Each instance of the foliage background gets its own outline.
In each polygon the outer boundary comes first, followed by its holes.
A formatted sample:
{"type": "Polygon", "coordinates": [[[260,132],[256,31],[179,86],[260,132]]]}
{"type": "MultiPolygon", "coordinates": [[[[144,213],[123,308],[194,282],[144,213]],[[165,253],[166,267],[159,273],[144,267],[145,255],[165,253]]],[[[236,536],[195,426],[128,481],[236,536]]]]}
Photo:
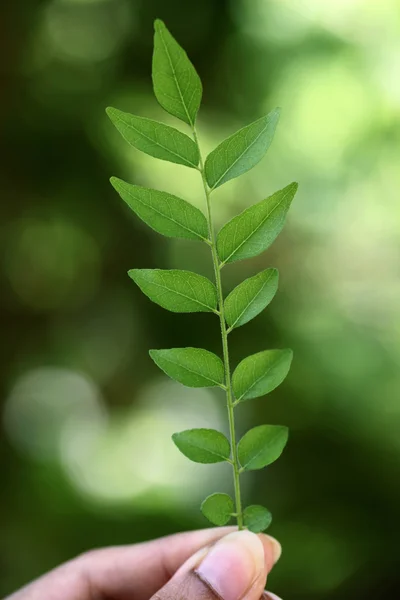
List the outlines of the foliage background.
{"type": "Polygon", "coordinates": [[[213,315],[173,315],[148,302],[125,274],[132,267],[179,267],[212,273],[208,250],[194,243],[166,240],[145,227],[126,210],[107,181],[111,174],[178,194],[202,206],[200,182],[190,170],[151,159],[127,147],[104,115],[106,105],[171,122],[152,96],[150,73],[153,19],[160,16],[189,53],[202,78],[205,90],[199,125],[202,147],[208,151],[232,131],[280,104],[284,110],[274,145],[262,164],[244,178],[226,184],[213,198],[219,225],[246,206],[296,179],[302,183],[285,231],[267,253],[224,270],[226,289],[269,265],[281,271],[280,292],[267,311],[231,336],[233,360],[268,347],[293,347],[295,362],[286,384],[268,397],[247,403],[239,414],[240,429],[263,421],[290,425],[291,441],[282,458],[269,469],[244,477],[245,497],[268,505],[275,518],[271,531],[284,544],[284,555],[270,579],[270,589],[291,600],[388,598],[399,596],[398,539],[400,436],[400,311],[399,128],[400,114],[400,7],[397,0],[251,0],[205,0],[196,3],[174,0],[21,0],[2,4],[1,28],[0,305],[1,340],[0,501],[0,596],[9,592],[64,560],[92,547],[132,542],[206,524],[198,510],[199,502],[209,491],[231,489],[228,469],[188,463],[169,442],[172,431],[209,424],[227,428],[222,397],[212,391],[185,389],[163,377],[147,356],[147,348],[196,345],[219,351],[218,325],[213,315]]]}

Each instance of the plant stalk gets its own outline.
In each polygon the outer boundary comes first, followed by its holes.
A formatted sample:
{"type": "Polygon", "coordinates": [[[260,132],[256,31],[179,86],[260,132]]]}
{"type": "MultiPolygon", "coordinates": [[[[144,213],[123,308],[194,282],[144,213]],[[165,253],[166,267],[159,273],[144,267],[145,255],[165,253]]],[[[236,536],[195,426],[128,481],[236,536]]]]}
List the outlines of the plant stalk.
{"type": "Polygon", "coordinates": [[[234,401],[232,389],[229,354],[228,339],[224,310],[224,301],[221,274],[221,264],[217,254],[215,232],[212,213],[210,196],[211,192],[206,180],[204,166],[200,148],[196,129],[193,127],[193,136],[199,151],[199,170],[201,174],[206,199],[207,209],[207,216],[209,235],[218,299],[219,314],[222,342],[223,357],[225,372],[226,397],[227,405],[231,447],[236,511],[237,524],[239,530],[243,529],[243,515],[241,498],[240,479],[240,466],[238,458],[235,424],[234,407],[234,401]]]}

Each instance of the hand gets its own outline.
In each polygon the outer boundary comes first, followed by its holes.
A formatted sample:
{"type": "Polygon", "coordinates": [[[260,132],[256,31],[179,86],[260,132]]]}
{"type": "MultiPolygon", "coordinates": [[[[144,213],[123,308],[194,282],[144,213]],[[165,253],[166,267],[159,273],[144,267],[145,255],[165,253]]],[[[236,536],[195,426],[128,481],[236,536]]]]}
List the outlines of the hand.
{"type": "Polygon", "coordinates": [[[180,534],[137,545],[91,551],[60,567],[12,595],[8,600],[150,600],[260,600],[280,600],[272,593],[263,593],[267,575],[279,558],[281,551],[279,543],[271,537],[262,534],[256,535],[247,531],[238,532],[230,528],[218,528],[180,534]]]}

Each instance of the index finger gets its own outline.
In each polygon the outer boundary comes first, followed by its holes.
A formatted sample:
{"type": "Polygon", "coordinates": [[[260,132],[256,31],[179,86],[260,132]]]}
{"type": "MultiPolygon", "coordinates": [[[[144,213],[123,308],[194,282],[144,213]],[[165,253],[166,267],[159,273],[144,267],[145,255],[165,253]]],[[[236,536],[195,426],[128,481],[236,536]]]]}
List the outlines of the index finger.
{"type": "Polygon", "coordinates": [[[111,597],[120,600],[146,600],[164,586],[186,560],[200,549],[211,544],[235,529],[231,527],[219,527],[219,528],[199,530],[165,537],[153,541],[130,546],[116,547],[92,551],[70,563],[80,570],[89,584],[88,588],[94,590],[102,599],[111,597]]]}

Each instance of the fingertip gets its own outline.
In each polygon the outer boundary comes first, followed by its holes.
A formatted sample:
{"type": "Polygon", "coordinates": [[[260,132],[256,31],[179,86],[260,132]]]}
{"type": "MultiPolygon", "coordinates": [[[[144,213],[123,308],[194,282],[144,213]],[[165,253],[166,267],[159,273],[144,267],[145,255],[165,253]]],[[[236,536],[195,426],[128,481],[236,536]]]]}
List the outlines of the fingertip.
{"type": "Polygon", "coordinates": [[[269,535],[265,534],[259,534],[259,537],[262,542],[264,548],[265,560],[267,572],[270,572],[272,568],[278,561],[282,553],[282,547],[280,543],[273,537],[269,535]]]}
{"type": "Polygon", "coordinates": [[[220,540],[211,549],[195,571],[198,577],[215,593],[224,600],[239,600],[256,584],[255,592],[259,589],[257,597],[261,596],[262,588],[265,582],[265,554],[264,545],[259,536],[246,530],[233,532],[220,540]]]}

